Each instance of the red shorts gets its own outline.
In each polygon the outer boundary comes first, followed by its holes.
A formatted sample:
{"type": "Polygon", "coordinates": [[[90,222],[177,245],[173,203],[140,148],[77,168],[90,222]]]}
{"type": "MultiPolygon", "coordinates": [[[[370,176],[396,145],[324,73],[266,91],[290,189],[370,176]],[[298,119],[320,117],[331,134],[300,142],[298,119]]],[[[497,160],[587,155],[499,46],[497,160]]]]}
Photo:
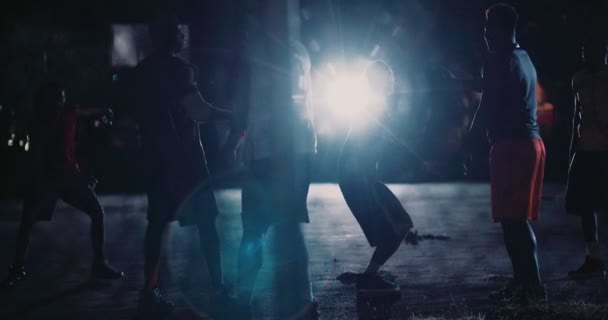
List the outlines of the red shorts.
{"type": "Polygon", "coordinates": [[[537,220],[539,216],[546,155],[545,148],[542,139],[532,140],[514,140],[498,142],[492,145],[490,152],[490,165],[492,212],[493,222],[500,222],[504,220],[537,220]]]}

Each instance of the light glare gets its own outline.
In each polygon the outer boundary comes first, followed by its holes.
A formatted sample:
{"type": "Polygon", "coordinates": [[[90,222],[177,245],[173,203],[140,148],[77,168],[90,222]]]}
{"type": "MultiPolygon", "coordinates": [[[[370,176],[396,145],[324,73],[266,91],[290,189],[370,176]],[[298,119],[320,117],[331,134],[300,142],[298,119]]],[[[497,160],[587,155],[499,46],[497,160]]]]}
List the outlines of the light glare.
{"type": "Polygon", "coordinates": [[[334,79],[327,87],[327,104],[338,116],[351,117],[361,112],[369,103],[371,94],[370,87],[366,79],[360,76],[342,76],[334,79]]]}

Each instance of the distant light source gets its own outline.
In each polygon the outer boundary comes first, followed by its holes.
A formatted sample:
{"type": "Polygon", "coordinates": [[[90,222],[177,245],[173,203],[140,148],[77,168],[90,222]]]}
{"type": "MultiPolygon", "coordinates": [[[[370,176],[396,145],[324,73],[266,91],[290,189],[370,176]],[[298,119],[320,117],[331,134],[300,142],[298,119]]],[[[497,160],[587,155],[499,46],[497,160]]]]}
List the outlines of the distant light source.
{"type": "Polygon", "coordinates": [[[335,61],[326,65],[328,67],[318,69],[313,80],[313,91],[317,114],[321,115],[317,124],[318,133],[322,135],[330,135],[343,133],[354,125],[359,129],[364,130],[386,110],[386,93],[379,89],[383,86],[371,82],[367,71],[370,61],[366,59],[355,59],[350,61],[335,61]]]}
{"type": "Polygon", "coordinates": [[[338,76],[330,81],[328,84],[326,95],[326,101],[329,108],[338,116],[351,118],[361,112],[368,104],[370,102],[371,94],[370,86],[365,78],[361,76],[352,74],[353,75],[338,76]]]}

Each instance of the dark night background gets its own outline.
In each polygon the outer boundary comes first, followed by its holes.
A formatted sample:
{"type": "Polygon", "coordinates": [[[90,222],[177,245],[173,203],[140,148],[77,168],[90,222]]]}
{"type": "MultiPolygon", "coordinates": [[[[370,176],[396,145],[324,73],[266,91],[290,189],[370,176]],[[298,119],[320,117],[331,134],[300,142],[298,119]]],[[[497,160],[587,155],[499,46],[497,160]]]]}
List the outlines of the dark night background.
{"type": "MultiPolygon", "coordinates": [[[[544,0],[504,1],[515,5],[520,14],[518,41],[529,53],[538,71],[538,117],[548,153],[540,221],[532,223],[537,235],[541,274],[548,287],[550,310],[517,307],[489,302],[487,293],[507,281],[512,265],[504,248],[503,230],[490,220],[491,197],[487,179],[487,144],[484,137],[477,137],[470,174],[463,175],[463,140],[481,94],[467,81],[480,76],[486,50],[483,37],[484,11],[496,0],[300,0],[300,38],[312,58],[313,95],[326,85],[322,80],[330,64],[352,64],[361,59],[384,59],[393,69],[396,81],[394,134],[407,141],[411,149],[436,166],[437,176],[421,174],[399,146],[387,144],[379,170],[415,223],[415,235],[426,240],[415,246],[404,244],[382,270],[395,277],[403,290],[402,298],[382,307],[358,297],[354,286],[337,280],[343,272],[356,271],[368,261],[371,249],[336,182],[338,154],[347,132],[346,122],[333,119],[319,97],[314,101],[319,144],[313,183],[309,192],[310,223],[303,227],[310,256],[311,282],[324,319],[371,319],[365,312],[391,312],[399,319],[605,319],[608,314],[608,288],[605,280],[571,281],[565,274],[580,265],[586,250],[577,217],[565,214],[564,197],[573,110],[572,76],[582,65],[580,46],[587,37],[608,38],[608,1],[544,0]]],[[[20,289],[6,294],[0,291],[0,319],[133,319],[143,278],[142,240],[146,231],[147,200],[143,193],[138,127],[131,119],[131,66],[115,66],[113,58],[119,43],[118,28],[134,39],[136,61],[148,45],[136,31],[159,15],[175,15],[189,28],[187,56],[198,69],[198,86],[204,97],[219,107],[233,108],[239,51],[246,38],[244,15],[253,2],[274,0],[104,0],[84,1],[0,0],[0,245],[0,272],[3,276],[12,259],[14,239],[22,209],[20,197],[27,184],[28,136],[34,91],[48,79],[59,79],[67,88],[68,102],[86,111],[114,110],[113,126],[104,128],[96,115],[78,124],[77,153],[82,170],[98,177],[100,198],[105,211],[107,259],[126,274],[123,280],[99,286],[90,285],[89,217],[61,202],[52,222],[36,224],[28,261],[28,278],[20,289]]],[[[195,227],[183,228],[174,223],[167,228],[160,274],[163,290],[177,305],[174,319],[201,319],[209,311],[210,282],[195,227]]],[[[230,187],[216,190],[220,213],[217,219],[227,286],[233,286],[242,231],[242,197],[237,174],[221,180],[230,187]]],[[[255,298],[256,319],[270,319],[284,298],[275,292],[276,249],[270,241],[255,298]]],[[[220,120],[200,126],[211,171],[217,174],[238,172],[238,163],[218,150],[231,123],[220,120]]],[[[608,257],[604,249],[608,220],[600,214],[599,236],[604,262],[608,257]]],[[[282,4],[297,0],[275,0],[282,4]]]]}
{"type": "MultiPolygon", "coordinates": [[[[236,71],[235,64],[239,43],[243,39],[242,20],[246,1],[116,1],[24,1],[2,2],[0,10],[0,57],[2,71],[0,75],[0,170],[2,195],[13,195],[20,189],[27,152],[18,144],[21,139],[25,144],[33,90],[46,78],[59,78],[66,84],[69,101],[84,108],[113,108],[115,115],[114,126],[108,130],[95,128],[94,119],[80,124],[79,151],[81,165],[99,178],[101,192],[141,192],[137,177],[137,127],[128,117],[128,88],[129,68],[113,68],[111,64],[112,24],[146,24],[160,12],[176,13],[182,22],[190,27],[189,58],[200,69],[199,86],[206,99],[220,106],[229,107],[236,71]],[[13,134],[13,147],[7,145],[13,134]]],[[[461,143],[464,132],[476,107],[479,94],[464,85],[449,86],[450,72],[459,79],[479,76],[485,51],[483,36],[484,9],[496,1],[474,0],[387,0],[381,1],[347,0],[301,0],[301,39],[310,51],[314,73],[318,73],[328,61],[347,60],[361,57],[385,59],[393,68],[397,79],[399,109],[403,124],[396,134],[411,142],[412,147],[439,168],[440,174],[435,180],[464,180],[461,172],[461,143]]],[[[580,46],[584,38],[590,35],[604,36],[606,3],[598,1],[539,0],[535,1],[505,1],[515,5],[520,13],[519,42],[530,54],[537,68],[540,86],[539,103],[543,137],[548,148],[547,178],[559,182],[564,181],[567,171],[572,106],[571,77],[581,64],[580,46]]],[[[319,133],[319,153],[315,178],[320,181],[333,181],[338,150],[345,134],[345,128],[333,127],[322,118],[317,121],[319,133]]],[[[202,125],[209,166],[216,172],[230,168],[233,164],[218,156],[218,143],[228,125],[225,121],[202,125]]],[[[387,148],[380,172],[390,180],[407,182],[429,180],[400,162],[399,148],[387,148]]],[[[480,142],[473,178],[484,178],[484,145],[480,142]]]]}

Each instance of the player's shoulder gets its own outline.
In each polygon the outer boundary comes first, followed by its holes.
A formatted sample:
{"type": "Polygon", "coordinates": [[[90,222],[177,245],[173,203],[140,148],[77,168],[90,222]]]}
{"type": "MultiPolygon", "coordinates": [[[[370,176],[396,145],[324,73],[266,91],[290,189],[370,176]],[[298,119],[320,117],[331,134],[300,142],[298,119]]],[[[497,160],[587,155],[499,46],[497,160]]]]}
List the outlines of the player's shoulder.
{"type": "Polygon", "coordinates": [[[529,81],[536,82],[536,70],[533,62],[526,50],[519,47],[517,47],[509,53],[509,64],[510,72],[519,75],[523,79],[528,79],[529,81]]]}
{"type": "Polygon", "coordinates": [[[572,88],[575,90],[580,87],[581,83],[585,82],[589,79],[590,75],[590,72],[585,68],[583,68],[574,73],[574,74],[572,78],[572,88]]]}
{"type": "Polygon", "coordinates": [[[511,51],[510,58],[512,64],[520,65],[531,64],[532,64],[531,58],[530,57],[528,53],[525,49],[518,47],[517,48],[511,51]]]}
{"type": "Polygon", "coordinates": [[[575,72],[572,78],[574,80],[579,80],[587,77],[590,75],[589,71],[585,68],[583,68],[575,72]]]}
{"type": "Polygon", "coordinates": [[[144,59],[139,63],[137,67],[141,68],[152,67],[157,67],[161,66],[179,68],[185,68],[190,67],[190,63],[184,59],[178,56],[172,54],[158,53],[153,53],[144,59]]]}
{"type": "Polygon", "coordinates": [[[187,61],[181,57],[174,55],[169,55],[171,56],[167,56],[168,61],[173,64],[177,66],[184,67],[189,67],[191,64],[187,61]]]}
{"type": "Polygon", "coordinates": [[[602,81],[604,81],[608,82],[608,65],[604,65],[598,73],[597,77],[598,76],[602,81]]]}

